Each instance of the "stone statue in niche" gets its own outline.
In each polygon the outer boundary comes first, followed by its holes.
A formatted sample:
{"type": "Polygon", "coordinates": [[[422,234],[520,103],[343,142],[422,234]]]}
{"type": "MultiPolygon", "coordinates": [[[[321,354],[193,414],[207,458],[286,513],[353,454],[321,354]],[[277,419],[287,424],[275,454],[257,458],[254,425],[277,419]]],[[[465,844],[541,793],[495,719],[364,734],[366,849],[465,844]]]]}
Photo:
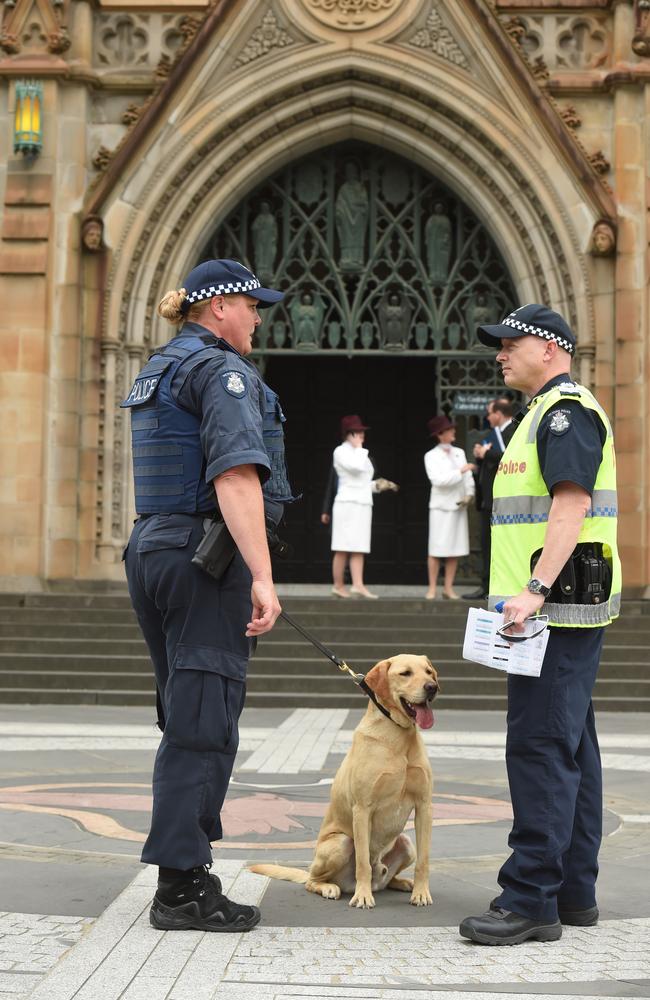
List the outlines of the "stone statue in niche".
{"type": "Polygon", "coordinates": [[[294,299],[289,309],[292,323],[292,343],[294,348],[309,350],[316,349],[320,346],[323,316],[325,311],[325,306],[322,298],[307,291],[303,291],[299,298],[294,299]]]}
{"type": "Polygon", "coordinates": [[[271,211],[269,202],[262,201],[259,213],[253,221],[251,227],[256,272],[262,284],[272,282],[277,251],[278,229],[276,220],[271,211]]]}
{"type": "Polygon", "coordinates": [[[497,307],[492,297],[487,292],[479,291],[470,297],[465,310],[465,314],[467,337],[467,347],[475,346],[478,342],[476,331],[479,326],[494,324],[499,320],[497,307]]]}
{"type": "Polygon", "coordinates": [[[83,245],[86,250],[92,253],[96,253],[104,249],[103,242],[103,230],[104,226],[102,218],[96,215],[89,215],[83,220],[81,228],[81,236],[83,245]]]}
{"type": "Polygon", "coordinates": [[[590,253],[595,256],[610,256],[614,254],[616,246],[616,233],[612,224],[606,220],[599,220],[595,225],[592,231],[590,253]]]}
{"type": "Polygon", "coordinates": [[[343,272],[355,273],[363,269],[365,261],[365,246],[369,207],[367,191],[359,176],[359,167],[351,160],[345,167],[345,181],[341,186],[336,198],[335,209],[336,225],[340,248],[339,266],[343,272]]]}
{"type": "Polygon", "coordinates": [[[380,332],[380,345],[383,349],[392,351],[403,350],[407,347],[409,335],[412,310],[410,305],[399,293],[391,292],[381,299],[378,309],[380,332]]]}
{"type": "Polygon", "coordinates": [[[451,253],[451,242],[452,230],[451,221],[445,213],[445,205],[441,202],[435,202],[433,212],[426,223],[424,236],[429,277],[433,284],[444,284],[448,278],[451,253]]]}

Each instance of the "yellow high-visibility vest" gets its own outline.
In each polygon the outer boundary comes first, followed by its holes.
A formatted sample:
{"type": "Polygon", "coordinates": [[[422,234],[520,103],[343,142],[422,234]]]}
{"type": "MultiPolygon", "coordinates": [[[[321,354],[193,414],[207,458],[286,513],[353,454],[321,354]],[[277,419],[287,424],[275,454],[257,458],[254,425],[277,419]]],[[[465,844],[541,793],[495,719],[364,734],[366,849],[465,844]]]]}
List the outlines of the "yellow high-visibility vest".
{"type": "Polygon", "coordinates": [[[583,523],[577,543],[600,542],[613,574],[609,598],[599,604],[568,604],[545,602],[541,612],[549,615],[549,624],[567,627],[596,627],[609,624],[620,612],[621,588],[621,569],[617,546],[617,506],[615,454],[611,426],[606,414],[591,392],[586,387],[568,382],[552,387],[548,392],[534,400],[527,414],[517,428],[501,460],[494,480],[489,608],[493,610],[496,603],[519,593],[534,574],[531,570],[531,557],[543,548],[552,499],[543,478],[537,448],[537,431],[544,414],[562,399],[578,400],[582,406],[596,412],[606,430],[606,440],[592,495],[591,507],[583,523]]]}

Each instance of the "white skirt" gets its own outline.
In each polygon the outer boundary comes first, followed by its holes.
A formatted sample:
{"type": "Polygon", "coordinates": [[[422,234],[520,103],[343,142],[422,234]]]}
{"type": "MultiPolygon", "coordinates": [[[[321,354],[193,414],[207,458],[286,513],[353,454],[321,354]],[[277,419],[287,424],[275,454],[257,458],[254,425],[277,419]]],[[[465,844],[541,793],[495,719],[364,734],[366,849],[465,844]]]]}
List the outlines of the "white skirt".
{"type": "Polygon", "coordinates": [[[451,511],[435,509],[429,509],[429,518],[428,555],[439,558],[448,557],[461,557],[469,554],[469,542],[468,519],[466,510],[451,511]]]}
{"type": "Polygon", "coordinates": [[[334,500],[332,512],[332,524],[331,547],[332,551],[340,552],[370,553],[372,515],[373,506],[350,501],[340,501],[334,500]]]}

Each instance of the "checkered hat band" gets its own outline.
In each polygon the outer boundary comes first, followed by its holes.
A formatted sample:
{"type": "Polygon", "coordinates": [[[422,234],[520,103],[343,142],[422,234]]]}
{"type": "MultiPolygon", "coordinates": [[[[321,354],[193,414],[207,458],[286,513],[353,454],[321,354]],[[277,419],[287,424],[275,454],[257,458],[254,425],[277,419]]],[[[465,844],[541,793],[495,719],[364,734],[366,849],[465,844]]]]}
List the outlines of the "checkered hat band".
{"type": "Polygon", "coordinates": [[[261,287],[261,284],[255,277],[244,282],[238,281],[208,286],[199,289],[189,294],[185,301],[190,304],[219,295],[223,295],[253,291],[261,287]]]}
{"type": "Polygon", "coordinates": [[[558,335],[550,331],[524,323],[514,318],[509,317],[504,319],[502,325],[511,327],[528,334],[537,336],[557,343],[562,348],[572,354],[575,352],[575,346],[565,339],[558,335]]]}

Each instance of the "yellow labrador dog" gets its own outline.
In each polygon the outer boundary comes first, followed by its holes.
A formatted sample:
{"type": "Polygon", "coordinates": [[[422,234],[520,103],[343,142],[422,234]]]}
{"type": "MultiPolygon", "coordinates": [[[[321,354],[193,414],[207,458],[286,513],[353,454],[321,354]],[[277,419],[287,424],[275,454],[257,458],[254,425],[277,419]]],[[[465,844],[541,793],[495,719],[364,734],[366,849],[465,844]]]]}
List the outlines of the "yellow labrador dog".
{"type": "Polygon", "coordinates": [[[308,871],[269,864],[252,865],[249,870],[266,876],[305,884],[306,889],[329,899],[338,899],[343,891],[353,893],[350,906],[369,908],[375,905],[373,892],[387,888],[411,893],[410,903],[420,906],[432,904],[429,888],[429,851],[432,823],[432,771],[418,729],[430,729],[434,721],[431,706],[439,687],[436,672],[426,655],[400,654],[375,664],[365,678],[378,700],[391,713],[389,719],[371,702],[353,737],[352,745],[334,778],[330,803],[319,832],[314,859],[308,871]],[[410,839],[403,831],[413,808],[415,812],[416,852],[410,839]],[[414,880],[398,876],[415,861],[414,880]]]}

